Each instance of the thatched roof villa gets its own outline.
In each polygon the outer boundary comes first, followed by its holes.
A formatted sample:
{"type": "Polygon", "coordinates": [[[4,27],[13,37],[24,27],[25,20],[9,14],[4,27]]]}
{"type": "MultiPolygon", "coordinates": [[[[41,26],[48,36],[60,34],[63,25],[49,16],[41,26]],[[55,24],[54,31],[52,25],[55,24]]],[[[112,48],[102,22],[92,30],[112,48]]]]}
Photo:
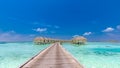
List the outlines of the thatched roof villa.
{"type": "Polygon", "coordinates": [[[85,37],[81,36],[76,36],[78,37],[74,37],[72,40],[72,43],[75,44],[85,44],[87,40],[85,37]]]}
{"type": "MultiPolygon", "coordinates": [[[[34,39],[34,43],[38,45],[43,44],[48,44],[58,42],[62,42],[60,43],[66,42],[70,42],[69,40],[65,40],[55,39],[43,37],[37,37],[34,39]]],[[[71,41],[73,44],[85,44],[87,40],[85,37],[81,36],[78,36],[74,37],[71,41]]]]}
{"type": "Polygon", "coordinates": [[[43,37],[37,37],[34,39],[34,43],[38,45],[42,44],[46,44],[58,42],[62,42],[60,41],[62,40],[49,38],[43,37]]]}
{"type": "Polygon", "coordinates": [[[34,39],[34,43],[37,44],[44,44],[44,40],[46,40],[42,37],[37,37],[34,39]]]}

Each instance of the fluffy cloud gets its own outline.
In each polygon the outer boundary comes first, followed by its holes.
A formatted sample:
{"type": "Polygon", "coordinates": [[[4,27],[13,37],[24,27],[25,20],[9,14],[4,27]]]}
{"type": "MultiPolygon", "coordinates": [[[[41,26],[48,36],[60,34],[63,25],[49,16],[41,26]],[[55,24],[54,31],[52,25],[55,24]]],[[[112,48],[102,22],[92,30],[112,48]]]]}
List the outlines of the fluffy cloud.
{"type": "Polygon", "coordinates": [[[34,31],[39,32],[43,32],[47,31],[47,28],[36,28],[38,29],[33,29],[34,31]]]}
{"type": "Polygon", "coordinates": [[[80,36],[78,35],[73,35],[75,36],[71,36],[74,38],[80,36]]]}
{"type": "Polygon", "coordinates": [[[18,34],[12,31],[8,31],[10,32],[1,32],[0,35],[0,41],[5,42],[9,42],[22,41],[32,41],[35,36],[35,35],[30,34],[32,35],[30,35],[18,34]]]}
{"type": "Polygon", "coordinates": [[[120,30],[120,25],[118,25],[117,28],[118,29],[120,30]]]}
{"type": "Polygon", "coordinates": [[[83,34],[83,36],[87,36],[92,34],[92,32],[86,32],[83,34]]]}
{"type": "Polygon", "coordinates": [[[114,28],[110,27],[107,28],[101,32],[111,32],[115,30],[114,28]]]}

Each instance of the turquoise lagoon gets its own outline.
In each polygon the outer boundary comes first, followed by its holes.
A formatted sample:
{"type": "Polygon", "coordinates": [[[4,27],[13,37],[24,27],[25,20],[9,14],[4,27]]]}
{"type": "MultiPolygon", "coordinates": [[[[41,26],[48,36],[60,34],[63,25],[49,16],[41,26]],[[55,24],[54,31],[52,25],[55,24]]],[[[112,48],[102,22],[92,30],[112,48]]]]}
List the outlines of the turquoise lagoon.
{"type": "MultiPolygon", "coordinates": [[[[63,47],[71,53],[85,68],[120,68],[120,43],[113,43],[97,42],[89,42],[85,45],[81,46],[75,45],[69,43],[65,43],[64,42],[63,47]]],[[[21,43],[1,43],[0,46],[0,68],[17,68],[28,60],[35,55],[41,51],[49,46],[48,44],[46,45],[35,45],[31,42],[23,42],[21,43]]]]}
{"type": "Polygon", "coordinates": [[[19,68],[20,66],[21,65],[31,58],[32,57],[44,49],[50,45],[44,45],[38,46],[40,45],[35,45],[31,42],[22,42],[20,43],[4,43],[0,44],[0,68],[19,68]]]}
{"type": "Polygon", "coordinates": [[[68,50],[74,57],[75,58],[86,68],[120,68],[120,43],[115,43],[99,42],[90,42],[85,45],[81,46],[70,44],[65,44],[63,45],[67,51],[68,50]]]}

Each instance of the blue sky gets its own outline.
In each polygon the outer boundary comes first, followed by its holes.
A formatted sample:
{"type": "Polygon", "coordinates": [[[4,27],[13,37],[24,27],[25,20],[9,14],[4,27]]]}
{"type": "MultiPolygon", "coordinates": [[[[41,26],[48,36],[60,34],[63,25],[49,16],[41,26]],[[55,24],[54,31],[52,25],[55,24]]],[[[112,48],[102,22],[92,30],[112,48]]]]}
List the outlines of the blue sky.
{"type": "Polygon", "coordinates": [[[111,39],[120,40],[120,8],[120,1],[118,0],[74,0],[30,0],[1,0],[0,3],[0,41],[28,41],[33,39],[34,37],[39,36],[53,37],[54,38],[68,39],[72,38],[72,36],[76,35],[80,35],[84,36],[88,38],[88,40],[106,40],[111,39]]]}

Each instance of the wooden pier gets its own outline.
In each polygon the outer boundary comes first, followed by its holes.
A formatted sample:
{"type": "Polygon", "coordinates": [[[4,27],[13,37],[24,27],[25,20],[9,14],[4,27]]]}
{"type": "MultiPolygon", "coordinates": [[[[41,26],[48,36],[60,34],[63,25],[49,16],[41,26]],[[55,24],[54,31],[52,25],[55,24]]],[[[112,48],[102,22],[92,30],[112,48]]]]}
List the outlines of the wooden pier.
{"type": "Polygon", "coordinates": [[[18,68],[83,68],[83,66],[79,64],[79,62],[70,55],[60,44],[61,43],[54,43],[54,44],[44,50],[34,57],[32,58],[27,62],[20,67],[18,68]]]}

